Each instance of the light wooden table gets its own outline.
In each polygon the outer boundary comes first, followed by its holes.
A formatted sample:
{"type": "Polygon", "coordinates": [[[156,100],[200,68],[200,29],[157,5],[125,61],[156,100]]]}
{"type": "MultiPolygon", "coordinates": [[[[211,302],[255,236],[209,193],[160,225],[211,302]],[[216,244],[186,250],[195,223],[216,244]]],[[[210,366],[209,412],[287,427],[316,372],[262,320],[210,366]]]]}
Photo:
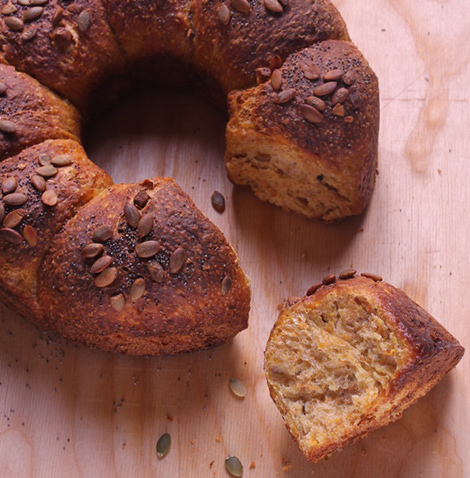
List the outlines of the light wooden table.
{"type": "Polygon", "coordinates": [[[290,295],[297,295],[326,274],[350,267],[378,273],[422,304],[469,348],[469,269],[467,237],[470,223],[470,116],[470,35],[468,31],[470,3],[465,0],[336,0],[352,36],[379,76],[381,88],[380,173],[371,205],[364,216],[331,226],[310,222],[258,201],[247,191],[232,187],[223,168],[224,121],[211,107],[187,95],[173,93],[153,94],[124,102],[99,124],[91,136],[90,156],[118,181],[131,181],[159,175],[173,176],[235,246],[254,287],[250,327],[225,346],[204,352],[166,358],[137,358],[103,354],[56,341],[0,305],[0,474],[1,478],[148,477],[227,477],[223,461],[228,454],[238,455],[245,467],[244,477],[399,478],[461,478],[470,476],[469,351],[457,368],[397,422],[376,432],[346,450],[316,465],[306,461],[293,443],[269,397],[262,369],[264,345],[277,314],[277,304],[290,295]],[[155,443],[162,433],[170,432],[173,442],[169,455],[160,461],[156,458],[155,443]],[[239,377],[249,390],[244,400],[235,399],[228,387],[230,377],[239,377]],[[227,211],[221,216],[210,206],[210,195],[217,188],[227,199],[227,211]]]}

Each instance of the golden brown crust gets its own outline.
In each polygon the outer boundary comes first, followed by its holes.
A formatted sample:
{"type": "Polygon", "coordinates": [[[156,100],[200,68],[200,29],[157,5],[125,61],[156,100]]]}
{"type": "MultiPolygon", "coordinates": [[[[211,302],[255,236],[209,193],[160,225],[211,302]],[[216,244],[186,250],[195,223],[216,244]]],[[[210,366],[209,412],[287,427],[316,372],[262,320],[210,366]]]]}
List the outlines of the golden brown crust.
{"type": "Polygon", "coordinates": [[[219,344],[231,338],[246,327],[250,301],[249,283],[238,263],[238,258],[219,230],[197,209],[189,198],[172,180],[159,178],[134,185],[117,185],[100,195],[81,209],[76,217],[69,222],[55,241],[40,271],[39,284],[40,302],[46,316],[45,324],[69,338],[103,350],[139,354],[162,355],[200,349],[219,344]],[[82,249],[93,242],[93,233],[104,224],[112,229],[112,237],[104,241],[104,251],[92,259],[84,259],[82,249]],[[114,268],[116,276],[109,285],[100,288],[98,276],[90,267],[103,255],[113,258],[106,270],[114,268]],[[151,231],[143,237],[138,237],[138,230],[125,213],[126,204],[138,219],[148,215],[153,224],[151,231]],[[143,208],[134,209],[135,197],[144,190],[149,197],[143,208]],[[138,250],[141,243],[154,247],[151,257],[146,257],[138,250]],[[175,253],[184,255],[181,268],[174,264],[175,253]],[[148,266],[158,268],[153,277],[148,266]]]}
{"type": "MultiPolygon", "coordinates": [[[[123,65],[123,58],[114,35],[109,26],[100,0],[76,0],[72,2],[63,0],[50,0],[43,5],[34,7],[21,5],[17,2],[14,3],[15,11],[7,15],[3,14],[0,20],[0,61],[12,64],[19,70],[26,72],[50,88],[63,95],[83,111],[85,105],[92,90],[107,76],[123,65]],[[40,15],[30,20],[22,20],[32,8],[43,9],[40,15]],[[12,18],[19,27],[15,28],[8,25],[12,18]]],[[[0,9],[13,3],[8,0],[0,0],[0,9]]]]}
{"type": "Polygon", "coordinates": [[[38,271],[45,255],[56,235],[67,221],[76,214],[77,210],[112,182],[108,175],[92,163],[87,157],[83,149],[78,143],[68,140],[50,140],[26,149],[18,155],[0,163],[0,183],[4,188],[7,178],[15,178],[17,185],[13,193],[26,195],[26,203],[15,206],[8,205],[8,194],[1,193],[0,208],[3,212],[0,227],[0,299],[13,309],[37,323],[41,323],[43,313],[37,302],[36,284],[38,271]],[[67,155],[71,161],[70,165],[57,167],[55,176],[49,178],[41,176],[43,181],[37,179],[38,169],[49,158],[54,159],[61,155],[67,155]],[[17,225],[8,227],[13,233],[9,231],[5,233],[5,227],[12,218],[11,213],[20,213],[23,219],[17,225]],[[42,187],[49,191],[53,191],[57,197],[57,204],[53,205],[55,195],[50,192],[49,205],[44,204],[42,187]],[[9,242],[8,237],[17,238],[21,243],[9,242]],[[39,189],[33,184],[42,185],[39,189]]]}
{"type": "Polygon", "coordinates": [[[189,12],[190,8],[189,0],[137,0],[133,1],[119,0],[102,0],[111,27],[115,33],[120,44],[128,59],[132,61],[151,58],[157,55],[171,55],[186,62],[190,61],[192,55],[191,28],[189,12]]]}
{"type": "MultiPolygon", "coordinates": [[[[427,392],[448,372],[457,364],[463,355],[464,349],[452,335],[429,314],[401,291],[386,283],[365,277],[354,277],[321,286],[312,294],[283,309],[271,332],[265,352],[265,369],[271,396],[283,415],[287,427],[305,455],[312,461],[318,461],[330,453],[356,441],[373,430],[399,418],[404,410],[427,392]],[[336,317],[330,317],[322,310],[321,319],[326,324],[340,320],[340,313],[338,307],[345,306],[341,299],[347,296],[352,297],[354,306],[358,304],[366,310],[369,317],[378,317],[376,324],[384,324],[383,329],[388,331],[389,341],[394,336],[394,345],[389,346],[387,354],[394,353],[394,373],[384,387],[380,387],[377,395],[365,409],[361,409],[360,419],[351,426],[345,425],[340,434],[333,439],[324,439],[317,442],[308,438],[308,426],[304,425],[304,429],[300,430],[287,400],[280,392],[275,368],[273,369],[274,357],[280,357],[287,363],[286,368],[290,367],[285,332],[303,314],[310,314],[328,304],[333,304],[336,317]]],[[[308,389],[309,383],[296,383],[295,388],[308,389]]],[[[332,327],[325,324],[325,329],[332,333],[332,327]]],[[[337,344],[331,353],[339,353],[337,344]]],[[[349,326],[354,325],[354,319],[350,319],[349,326]]],[[[337,330],[345,331],[344,324],[337,330]]]]}
{"type": "Polygon", "coordinates": [[[17,154],[23,149],[48,139],[70,139],[79,140],[80,132],[80,115],[74,107],[25,74],[17,72],[13,67],[0,64],[0,84],[2,93],[0,95],[0,161],[6,158],[17,154]]]}
{"type": "Polygon", "coordinates": [[[343,19],[331,2],[323,0],[292,0],[285,2],[282,13],[276,13],[268,9],[262,1],[250,1],[250,12],[242,13],[227,2],[216,0],[201,1],[192,0],[192,15],[195,35],[194,42],[195,46],[194,65],[217,80],[226,94],[233,90],[252,86],[256,81],[256,68],[269,68],[277,63],[277,56],[282,61],[293,52],[327,39],[349,39],[343,19]],[[220,10],[225,8],[228,12],[229,18],[227,25],[220,18],[220,10]]]}
{"type": "MultiPolygon", "coordinates": [[[[282,80],[281,87],[274,89],[272,80],[254,88],[229,94],[230,120],[227,127],[227,144],[226,159],[230,177],[235,183],[250,185],[261,198],[309,217],[330,221],[361,213],[369,202],[375,181],[379,124],[379,99],[377,78],[357,48],[350,42],[330,40],[293,54],[286,61],[280,70],[282,80]],[[276,194],[269,195],[265,191],[266,187],[259,191],[261,181],[250,182],[251,169],[246,174],[240,166],[240,159],[250,161],[253,168],[270,168],[266,154],[253,157],[247,155],[243,146],[250,142],[256,145],[264,144],[266,149],[279,150],[287,157],[286,165],[281,167],[283,174],[290,170],[288,162],[297,162],[298,181],[310,184],[318,189],[317,198],[312,197],[298,205],[288,197],[288,191],[280,197],[278,184],[275,188],[276,194]],[[344,72],[336,81],[325,81],[325,74],[337,71],[344,72]],[[318,79],[309,79],[305,73],[305,65],[316,70],[318,79]],[[331,92],[325,95],[316,93],[320,87],[333,85],[331,92]],[[304,114],[304,107],[316,114],[314,122],[304,114]],[[313,107],[312,98],[323,103],[319,110],[313,107]],[[290,93],[290,99],[284,103],[279,100],[286,92],[290,93]],[[341,93],[345,99],[339,103],[337,98],[341,93]]],[[[288,180],[295,174],[293,170],[288,173],[288,180]]],[[[289,183],[285,188],[293,189],[289,183]]]]}

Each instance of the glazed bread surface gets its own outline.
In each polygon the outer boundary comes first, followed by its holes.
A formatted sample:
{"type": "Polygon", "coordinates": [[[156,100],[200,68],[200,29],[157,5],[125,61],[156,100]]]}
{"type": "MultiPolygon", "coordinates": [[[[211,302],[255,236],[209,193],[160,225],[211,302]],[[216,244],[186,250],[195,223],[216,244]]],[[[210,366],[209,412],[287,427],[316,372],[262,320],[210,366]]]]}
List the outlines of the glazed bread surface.
{"type": "Polygon", "coordinates": [[[39,298],[46,317],[46,325],[70,339],[109,351],[116,351],[141,355],[165,355],[206,348],[229,340],[246,327],[250,302],[249,282],[239,265],[237,256],[222,234],[194,205],[187,195],[170,179],[157,178],[132,185],[117,185],[104,192],[85,205],[65,227],[55,241],[42,266],[39,277],[39,298]],[[91,246],[99,249],[96,254],[85,253],[91,246]],[[104,229],[110,230],[105,236],[97,234],[104,229]]]}
{"type": "Polygon", "coordinates": [[[399,418],[403,410],[429,391],[462,357],[464,350],[452,335],[430,315],[401,291],[375,277],[351,277],[328,285],[317,286],[315,292],[282,310],[269,338],[265,353],[265,371],[270,393],[284,419],[286,426],[308,460],[316,461],[364,436],[373,430],[399,418]]]}

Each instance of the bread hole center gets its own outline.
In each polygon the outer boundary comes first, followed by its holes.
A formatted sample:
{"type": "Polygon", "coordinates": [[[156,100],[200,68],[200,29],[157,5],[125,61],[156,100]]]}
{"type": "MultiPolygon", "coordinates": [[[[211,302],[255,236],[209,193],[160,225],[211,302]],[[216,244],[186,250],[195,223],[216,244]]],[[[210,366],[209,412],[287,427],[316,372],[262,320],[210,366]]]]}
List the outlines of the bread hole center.
{"type": "Polygon", "coordinates": [[[133,183],[144,179],[158,176],[171,177],[182,187],[203,210],[207,208],[207,200],[215,189],[227,192],[230,184],[227,178],[224,162],[226,118],[208,102],[194,94],[168,89],[145,88],[128,95],[101,115],[86,124],[84,134],[85,148],[91,160],[109,173],[115,183],[133,183]]]}

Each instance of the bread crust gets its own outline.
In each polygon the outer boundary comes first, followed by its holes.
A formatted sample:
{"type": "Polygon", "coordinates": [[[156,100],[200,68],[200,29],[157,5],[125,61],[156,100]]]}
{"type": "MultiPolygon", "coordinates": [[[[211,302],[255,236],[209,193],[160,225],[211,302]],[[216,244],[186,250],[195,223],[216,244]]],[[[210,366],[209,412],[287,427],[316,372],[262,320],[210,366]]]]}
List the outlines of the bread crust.
{"type": "MultiPolygon", "coordinates": [[[[14,193],[26,194],[27,202],[19,206],[7,206],[5,194],[0,201],[0,208],[3,208],[5,218],[14,211],[21,211],[25,215],[19,224],[11,228],[22,236],[21,244],[11,243],[0,237],[0,300],[17,312],[38,324],[43,324],[43,309],[38,305],[37,290],[37,276],[43,260],[55,237],[67,221],[74,216],[78,209],[112,182],[108,175],[89,160],[83,149],[77,142],[69,140],[49,140],[24,150],[18,155],[0,163],[0,185],[8,178],[16,178],[18,185],[14,193]],[[46,205],[42,198],[44,192],[38,191],[33,184],[32,177],[38,176],[37,171],[41,166],[39,160],[48,157],[52,159],[60,155],[68,155],[71,160],[70,165],[58,167],[56,175],[46,180],[46,190],[55,192],[59,201],[53,206],[46,205]],[[32,228],[35,240],[27,242],[25,228],[32,228]]],[[[5,219],[0,224],[0,232],[5,228],[5,219]]]]}
{"type": "Polygon", "coordinates": [[[376,281],[366,277],[355,277],[320,287],[313,295],[298,300],[294,305],[286,307],[282,310],[270,334],[265,353],[265,370],[269,389],[271,396],[283,415],[286,426],[308,459],[315,462],[365,436],[372,431],[401,417],[403,411],[426,393],[447,373],[459,362],[464,353],[464,349],[452,335],[427,312],[418,305],[402,291],[386,283],[376,281]],[[376,314],[397,335],[404,346],[398,366],[393,377],[373,401],[367,411],[361,415],[361,419],[350,428],[345,427],[340,437],[334,440],[327,440],[319,444],[313,445],[304,440],[304,435],[289,414],[288,403],[280,392],[275,374],[272,369],[274,358],[281,356],[288,364],[289,358],[284,349],[283,329],[294,321],[299,313],[307,313],[326,301],[343,297],[348,294],[352,294],[363,302],[364,306],[370,308],[370,313],[376,314]]]}
{"type": "Polygon", "coordinates": [[[80,116],[77,110],[69,103],[61,99],[55,94],[28,75],[16,71],[14,67],[0,64],[0,82],[4,91],[0,96],[0,119],[14,124],[14,132],[1,132],[0,137],[0,160],[16,155],[25,148],[49,139],[72,139],[78,141],[80,136],[80,116]]]}
{"type": "Polygon", "coordinates": [[[237,256],[222,234],[194,205],[187,195],[170,179],[157,178],[132,185],[116,185],[91,201],[68,223],[55,241],[41,269],[39,277],[39,291],[40,303],[46,316],[45,325],[76,341],[108,351],[116,351],[141,355],[165,355],[211,347],[229,340],[246,327],[250,303],[249,282],[239,265],[237,256]],[[110,266],[117,269],[117,277],[108,287],[98,288],[90,268],[97,258],[85,259],[81,253],[83,247],[92,242],[93,231],[104,224],[110,226],[113,232],[112,238],[104,242],[104,254],[113,258],[110,266]],[[142,190],[150,197],[139,215],[153,217],[153,229],[144,237],[138,237],[137,229],[127,223],[124,210],[142,190]],[[156,241],[158,245],[151,257],[138,256],[138,244],[156,241]],[[184,251],[185,261],[180,270],[172,269],[171,259],[177,250],[184,251]],[[145,282],[145,291],[142,296],[133,293],[136,281],[145,282]],[[111,304],[117,296],[126,303],[117,311],[111,304]],[[160,273],[156,281],[148,267],[157,264],[160,273]]]}

